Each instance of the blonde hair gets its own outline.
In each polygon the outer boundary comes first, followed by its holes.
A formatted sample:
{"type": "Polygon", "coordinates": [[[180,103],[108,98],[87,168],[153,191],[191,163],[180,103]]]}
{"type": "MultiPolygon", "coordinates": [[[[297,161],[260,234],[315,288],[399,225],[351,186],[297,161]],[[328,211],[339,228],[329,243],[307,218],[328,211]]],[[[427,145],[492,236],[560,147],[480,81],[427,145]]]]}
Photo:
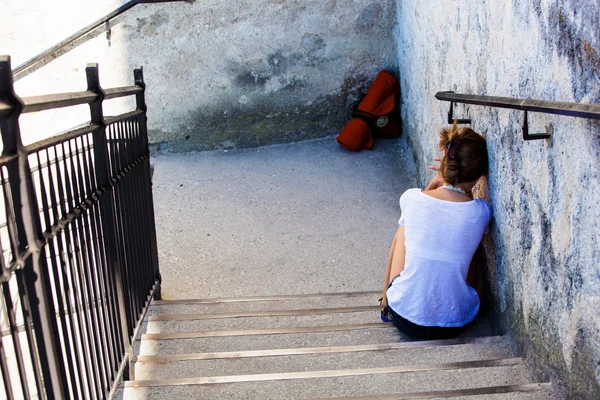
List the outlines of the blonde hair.
{"type": "Polygon", "coordinates": [[[440,140],[439,145],[441,150],[444,150],[445,154],[441,161],[440,171],[444,181],[452,185],[464,182],[470,182],[475,181],[482,176],[487,174],[488,170],[488,158],[485,138],[481,135],[469,128],[464,128],[458,129],[456,120],[450,129],[442,128],[440,132],[440,140]]]}

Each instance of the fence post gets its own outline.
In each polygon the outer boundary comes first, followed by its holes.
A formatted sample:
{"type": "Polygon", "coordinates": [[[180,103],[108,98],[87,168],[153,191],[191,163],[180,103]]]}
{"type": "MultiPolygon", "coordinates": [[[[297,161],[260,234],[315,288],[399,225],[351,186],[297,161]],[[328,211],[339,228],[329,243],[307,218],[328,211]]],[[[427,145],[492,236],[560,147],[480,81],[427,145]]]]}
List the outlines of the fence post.
{"type": "MultiPolygon", "coordinates": [[[[122,341],[131,366],[133,358],[133,349],[131,343],[131,336],[124,288],[122,265],[117,248],[117,244],[115,240],[118,236],[116,228],[114,209],[109,196],[103,195],[99,203],[101,212],[102,224],[105,228],[105,239],[108,265],[113,266],[113,274],[115,279],[119,308],[120,319],[122,327],[122,341]]],[[[106,96],[99,83],[98,63],[91,63],[86,66],[87,90],[99,95],[97,100],[90,104],[91,124],[98,124],[99,128],[92,133],[94,153],[96,178],[99,186],[109,193],[113,188],[109,185],[110,179],[110,171],[106,133],[106,124],[104,119],[102,102],[106,96]]],[[[133,368],[126,368],[123,374],[123,380],[129,380],[133,372],[133,368]]]]}
{"type": "Polygon", "coordinates": [[[23,297],[25,299],[24,306],[33,323],[38,360],[32,359],[34,369],[40,368],[44,387],[38,387],[40,398],[61,399],[68,397],[68,387],[64,362],[62,355],[57,319],[52,293],[52,285],[46,260],[43,236],[36,194],[26,150],[22,143],[18,120],[23,108],[23,103],[14,91],[10,57],[0,55],[0,98],[12,107],[10,115],[5,118],[0,118],[0,128],[3,145],[2,155],[18,155],[15,160],[6,165],[9,179],[18,235],[18,254],[13,255],[22,262],[22,273],[25,281],[23,297]]]}
{"type": "Polygon", "coordinates": [[[146,197],[150,202],[147,218],[151,225],[151,253],[154,275],[155,279],[159,282],[154,292],[154,300],[161,300],[161,276],[159,268],[156,230],[154,220],[154,213],[150,167],[149,144],[147,129],[147,108],[145,100],[145,90],[146,86],[144,80],[143,67],[134,69],[134,84],[142,88],[142,92],[136,94],[136,110],[144,112],[140,117],[139,122],[140,138],[144,153],[147,157],[144,161],[144,172],[148,179],[146,185],[146,197]]]}

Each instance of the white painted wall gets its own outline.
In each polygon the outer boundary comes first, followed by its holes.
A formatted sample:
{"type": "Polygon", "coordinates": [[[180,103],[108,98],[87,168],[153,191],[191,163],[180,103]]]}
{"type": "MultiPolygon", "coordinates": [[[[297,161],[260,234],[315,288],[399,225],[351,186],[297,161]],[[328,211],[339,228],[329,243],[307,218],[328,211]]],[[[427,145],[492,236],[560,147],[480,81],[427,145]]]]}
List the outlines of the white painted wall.
{"type": "MultiPolygon", "coordinates": [[[[13,69],[26,61],[127,2],[126,0],[107,0],[103,1],[85,0],[5,0],[0,3],[0,54],[10,55],[13,69]]],[[[117,43],[109,47],[103,34],[92,44],[85,43],[78,55],[69,55],[56,66],[50,64],[29,76],[17,81],[15,87],[17,94],[22,97],[35,95],[86,90],[85,67],[88,62],[101,62],[107,59],[122,60],[125,49],[117,43]]],[[[56,134],[89,120],[88,106],[78,106],[67,109],[46,111],[39,113],[22,115],[20,119],[22,135],[24,143],[32,143],[50,135],[56,134]]],[[[106,83],[106,87],[131,84],[132,80],[118,79],[111,80],[111,75],[100,66],[100,70],[106,83]]],[[[120,104],[111,111],[118,112],[124,109],[125,102],[116,100],[120,104]]]]}

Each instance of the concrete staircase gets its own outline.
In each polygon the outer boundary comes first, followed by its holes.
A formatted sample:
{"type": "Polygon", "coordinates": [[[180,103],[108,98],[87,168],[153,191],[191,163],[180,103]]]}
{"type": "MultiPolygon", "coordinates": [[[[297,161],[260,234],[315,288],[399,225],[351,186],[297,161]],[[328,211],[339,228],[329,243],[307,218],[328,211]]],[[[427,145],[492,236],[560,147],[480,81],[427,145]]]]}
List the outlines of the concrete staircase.
{"type": "Polygon", "coordinates": [[[465,399],[553,399],[549,383],[534,383],[521,358],[512,353],[506,336],[491,336],[487,321],[481,320],[460,338],[441,341],[412,341],[398,332],[392,325],[380,323],[376,292],[352,292],[309,295],[155,301],[148,312],[146,332],[140,339],[135,366],[135,381],[125,382],[117,396],[126,399],[294,399],[319,398],[398,399],[436,398],[465,399]]]}

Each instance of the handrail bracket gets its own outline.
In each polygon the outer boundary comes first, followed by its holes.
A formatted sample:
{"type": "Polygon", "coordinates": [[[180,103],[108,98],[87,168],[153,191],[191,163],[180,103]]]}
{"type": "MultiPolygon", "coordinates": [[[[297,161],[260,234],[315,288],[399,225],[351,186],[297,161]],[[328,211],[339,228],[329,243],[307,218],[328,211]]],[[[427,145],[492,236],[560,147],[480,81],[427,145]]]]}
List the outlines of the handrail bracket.
{"type": "Polygon", "coordinates": [[[455,120],[457,124],[471,124],[471,119],[469,118],[455,118],[454,115],[454,102],[450,101],[450,107],[448,113],[448,124],[453,124],[455,120]]]}
{"type": "Polygon", "coordinates": [[[529,133],[528,118],[528,112],[526,109],[524,112],[524,118],[522,127],[523,139],[527,141],[529,140],[533,140],[546,139],[550,138],[550,134],[546,133],[539,133],[531,134],[529,133]]]}

